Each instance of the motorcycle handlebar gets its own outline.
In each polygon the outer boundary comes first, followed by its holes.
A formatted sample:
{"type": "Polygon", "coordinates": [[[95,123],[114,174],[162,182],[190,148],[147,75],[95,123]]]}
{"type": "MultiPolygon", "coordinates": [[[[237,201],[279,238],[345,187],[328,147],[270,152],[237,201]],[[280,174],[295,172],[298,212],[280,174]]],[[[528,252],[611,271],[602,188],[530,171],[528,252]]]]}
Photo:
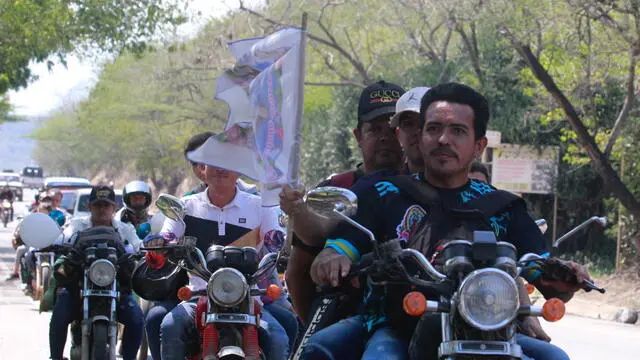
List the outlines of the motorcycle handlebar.
{"type": "Polygon", "coordinates": [[[413,257],[418,263],[421,267],[433,280],[437,281],[441,281],[446,280],[447,276],[437,271],[433,266],[426,258],[422,253],[414,249],[402,249],[402,256],[407,257],[413,257]]]}

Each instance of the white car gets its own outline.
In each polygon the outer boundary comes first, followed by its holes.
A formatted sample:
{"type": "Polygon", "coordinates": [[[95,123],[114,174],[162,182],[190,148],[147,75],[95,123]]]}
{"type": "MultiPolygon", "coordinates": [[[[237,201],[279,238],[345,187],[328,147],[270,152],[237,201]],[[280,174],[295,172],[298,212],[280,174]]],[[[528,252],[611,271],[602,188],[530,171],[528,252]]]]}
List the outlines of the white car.
{"type": "MultiPolygon", "coordinates": [[[[86,189],[80,189],[76,191],[75,202],[73,208],[73,218],[89,216],[90,215],[89,202],[89,198],[91,191],[90,187],[86,189]]],[[[123,193],[121,189],[115,189],[116,199],[116,211],[120,209],[123,205],[123,193]]]]}
{"type": "Polygon", "coordinates": [[[66,189],[71,188],[92,187],[91,181],[85,178],[75,177],[48,177],[44,179],[44,188],[48,190],[52,188],[66,189]]]}
{"type": "Polygon", "coordinates": [[[3,187],[8,187],[12,190],[17,201],[23,201],[23,184],[20,178],[20,174],[13,172],[0,172],[0,189],[5,188],[3,187]]]}

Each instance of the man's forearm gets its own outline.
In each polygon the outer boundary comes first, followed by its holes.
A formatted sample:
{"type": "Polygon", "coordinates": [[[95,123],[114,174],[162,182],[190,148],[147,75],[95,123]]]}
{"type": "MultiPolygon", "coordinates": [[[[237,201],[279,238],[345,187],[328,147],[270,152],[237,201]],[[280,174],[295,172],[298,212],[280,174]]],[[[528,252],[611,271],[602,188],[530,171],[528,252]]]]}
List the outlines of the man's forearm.
{"type": "Polygon", "coordinates": [[[320,247],[324,246],[324,242],[330,231],[325,225],[322,219],[309,211],[304,210],[294,216],[294,222],[293,230],[298,237],[307,245],[315,247],[320,247]]]}
{"type": "Polygon", "coordinates": [[[294,246],[291,253],[286,275],[286,280],[289,292],[296,312],[302,321],[306,323],[309,314],[309,310],[315,294],[315,286],[310,276],[309,271],[311,265],[313,261],[314,256],[294,246]]]}

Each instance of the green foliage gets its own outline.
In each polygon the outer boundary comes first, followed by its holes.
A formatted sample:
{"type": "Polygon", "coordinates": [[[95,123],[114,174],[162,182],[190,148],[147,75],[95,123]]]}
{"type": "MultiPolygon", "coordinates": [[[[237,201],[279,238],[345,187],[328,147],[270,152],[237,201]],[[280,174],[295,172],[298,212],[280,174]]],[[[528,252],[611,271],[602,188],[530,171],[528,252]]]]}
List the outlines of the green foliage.
{"type": "Polygon", "coordinates": [[[64,60],[65,55],[75,49],[96,49],[109,52],[117,52],[124,49],[139,53],[145,50],[152,35],[165,27],[184,23],[185,19],[179,6],[183,1],[153,0],[68,0],[5,0],[0,3],[0,87],[0,96],[10,89],[17,89],[26,86],[33,77],[28,67],[30,62],[48,62],[49,66],[54,65],[49,59],[53,54],[64,60]]]}

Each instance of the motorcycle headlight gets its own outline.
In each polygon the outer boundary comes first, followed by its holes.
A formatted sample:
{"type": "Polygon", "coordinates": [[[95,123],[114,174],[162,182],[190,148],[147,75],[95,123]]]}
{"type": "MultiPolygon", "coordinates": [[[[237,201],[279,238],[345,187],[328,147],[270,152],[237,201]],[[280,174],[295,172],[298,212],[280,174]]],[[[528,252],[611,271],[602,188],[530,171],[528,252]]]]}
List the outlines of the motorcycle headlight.
{"type": "Polygon", "coordinates": [[[247,294],[249,288],[246,280],[243,274],[238,270],[231,268],[221,268],[213,273],[208,283],[207,289],[209,297],[218,305],[229,307],[237,305],[243,301],[247,294]]]}
{"type": "Polygon", "coordinates": [[[491,268],[474,271],[465,278],[460,286],[459,293],[459,300],[458,309],[463,319],[469,324],[481,330],[486,331],[497,330],[507,325],[516,317],[519,307],[518,289],[515,280],[508,274],[503,271],[491,268]]]}
{"type": "Polygon", "coordinates": [[[97,285],[101,287],[105,287],[111,284],[115,280],[116,274],[116,269],[114,265],[109,261],[104,259],[99,259],[92,263],[89,269],[89,277],[92,282],[97,285]]]}

